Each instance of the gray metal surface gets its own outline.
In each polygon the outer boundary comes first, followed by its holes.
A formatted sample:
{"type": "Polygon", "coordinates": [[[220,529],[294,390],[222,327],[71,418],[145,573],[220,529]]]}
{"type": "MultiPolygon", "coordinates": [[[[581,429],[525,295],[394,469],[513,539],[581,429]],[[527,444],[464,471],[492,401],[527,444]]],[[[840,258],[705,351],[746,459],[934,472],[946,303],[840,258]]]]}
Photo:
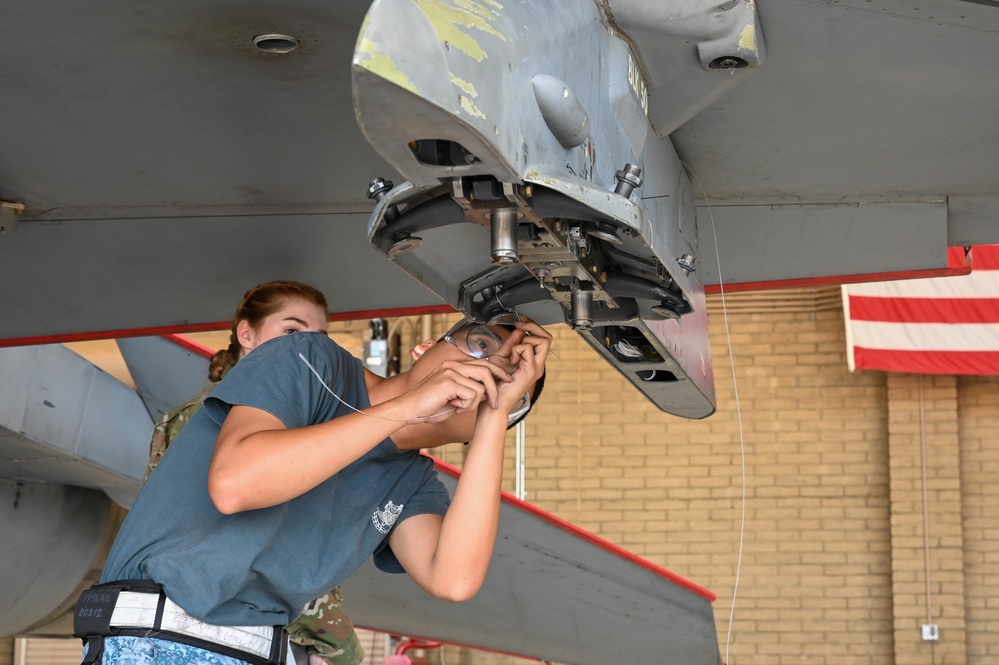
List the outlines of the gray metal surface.
{"type": "Polygon", "coordinates": [[[46,618],[69,597],[89,571],[102,540],[109,501],[104,492],[78,487],[0,478],[0,523],[4,526],[0,543],[0,637],[19,633],[34,626],[46,618]]]}
{"type": "Polygon", "coordinates": [[[163,414],[180,405],[206,388],[210,383],[208,377],[209,359],[164,337],[137,337],[117,340],[117,344],[141,399],[153,421],[157,422],[163,414]]]}
{"type": "MultiPolygon", "coordinates": [[[[345,609],[358,625],[576,665],[605,665],[609,663],[655,663],[665,665],[718,665],[719,653],[711,601],[669,578],[664,570],[593,540],[507,498],[502,505],[496,550],[483,588],[470,602],[454,603],[432,599],[406,576],[381,573],[369,562],[344,585],[345,609]]],[[[441,474],[453,493],[454,478],[441,474]]]]}
{"type": "MultiPolygon", "coordinates": [[[[999,157],[991,146],[999,131],[990,118],[999,108],[999,90],[990,85],[993,57],[999,47],[999,7],[946,0],[915,2],[909,0],[776,0],[757,2],[768,47],[767,65],[672,134],[680,155],[698,175],[710,199],[745,202],[778,198],[800,203],[839,202],[865,196],[892,196],[901,201],[916,195],[997,194],[996,169],[999,157]]],[[[654,25],[634,25],[630,31],[641,51],[659,37],[654,25]]],[[[656,113],[670,90],[652,85],[649,104],[656,113]]]]}
{"type": "Polygon", "coordinates": [[[148,459],[148,442],[153,424],[137,393],[66,348],[58,345],[0,349],[0,460],[0,477],[22,482],[77,486],[101,490],[121,505],[128,507],[139,489],[148,459]]]}
{"type": "Polygon", "coordinates": [[[946,247],[948,229],[947,204],[943,202],[916,203],[852,203],[813,205],[712,206],[710,210],[703,209],[699,225],[704,235],[701,253],[701,272],[708,283],[717,284],[721,278],[727,283],[761,282],[784,279],[788,273],[803,279],[833,274],[850,275],[874,272],[904,271],[947,266],[946,247]],[[792,247],[823,247],[822,253],[782,249],[790,238],[792,247]],[[712,241],[712,227],[720,240],[718,256],[712,241]],[[722,271],[719,277],[719,259],[722,271]]]}
{"type": "MultiPolygon", "coordinates": [[[[351,53],[368,1],[293,0],[280,4],[186,0],[138,9],[123,0],[81,3],[49,0],[6,6],[0,70],[0,199],[27,205],[14,231],[0,235],[0,339],[226,320],[234,293],[276,275],[310,280],[331,294],[334,312],[441,302],[363,247],[363,219],[372,206],[362,196],[372,175],[395,175],[358,132],[349,95],[351,53]],[[259,32],[287,32],[301,37],[303,48],[286,56],[254,52],[250,39],[259,32]],[[360,309],[348,284],[367,284],[360,309]],[[336,258],[357,257],[341,268],[336,258]],[[304,224],[299,215],[322,215],[304,224]]],[[[980,211],[994,211],[999,200],[999,155],[993,149],[999,90],[988,84],[999,39],[996,6],[948,0],[759,0],[755,3],[767,49],[759,69],[705,71],[699,45],[732,30],[732,19],[704,17],[705,2],[612,0],[606,4],[614,25],[635,44],[646,79],[650,112],[661,132],[670,132],[679,153],[705,187],[692,186],[697,198],[734,203],[833,203],[873,196],[906,202],[922,196],[975,196],[982,205],[966,207],[951,243],[996,242],[998,231],[980,211]]],[[[785,237],[774,241],[779,255],[820,255],[823,248],[785,237]]],[[[735,241],[722,236],[722,254],[734,256],[724,273],[743,272],[735,241]]],[[[778,279],[801,277],[789,267],[777,269],[778,279]]]]}
{"type": "Polygon", "coordinates": [[[190,323],[229,322],[234,304],[251,285],[272,279],[292,278],[311,283],[323,290],[339,312],[442,304],[437,298],[365,244],[367,214],[322,214],[236,215],[130,219],[90,219],[50,223],[22,221],[16,233],[0,235],[0,282],[12,286],[0,302],[0,337],[25,337],[152,326],[184,326],[190,323]],[[372,299],[369,292],[355,286],[365,283],[382,285],[381,297],[372,299]]]}
{"type": "Polygon", "coordinates": [[[148,458],[148,444],[152,422],[137,393],[59,344],[43,346],[0,349],[0,521],[3,537],[0,541],[0,636],[15,634],[51,620],[90,571],[104,539],[110,499],[128,507],[138,491],[148,458]]]}

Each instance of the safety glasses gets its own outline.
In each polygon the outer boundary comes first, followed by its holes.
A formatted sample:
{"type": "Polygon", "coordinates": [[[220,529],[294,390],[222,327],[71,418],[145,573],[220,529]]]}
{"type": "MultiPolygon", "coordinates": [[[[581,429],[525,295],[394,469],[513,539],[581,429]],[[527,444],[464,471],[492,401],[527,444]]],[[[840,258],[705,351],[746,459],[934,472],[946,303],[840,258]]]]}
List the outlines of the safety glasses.
{"type": "MultiPolygon", "coordinates": [[[[488,360],[492,357],[501,358],[509,364],[507,356],[500,354],[503,344],[514,329],[514,324],[521,319],[516,312],[508,311],[491,318],[484,323],[473,322],[466,318],[461,319],[443,336],[444,340],[472,358],[488,360]]],[[[524,415],[531,407],[529,394],[525,393],[510,412],[508,422],[511,425],[524,415]]]]}
{"type": "Polygon", "coordinates": [[[501,348],[506,339],[514,329],[514,323],[519,320],[519,316],[512,312],[505,312],[482,323],[471,322],[467,317],[458,321],[443,337],[444,341],[454,346],[466,354],[474,358],[487,360],[492,356],[499,354],[501,348]]]}

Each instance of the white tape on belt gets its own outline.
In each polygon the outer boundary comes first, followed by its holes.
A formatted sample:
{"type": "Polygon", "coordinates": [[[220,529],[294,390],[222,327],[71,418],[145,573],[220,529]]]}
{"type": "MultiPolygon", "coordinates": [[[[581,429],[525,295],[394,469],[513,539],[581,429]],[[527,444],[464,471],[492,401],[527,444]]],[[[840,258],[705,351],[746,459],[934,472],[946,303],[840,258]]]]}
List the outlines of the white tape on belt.
{"type": "MultiPolygon", "coordinates": [[[[160,630],[173,632],[244,651],[268,659],[270,655],[274,629],[270,626],[219,626],[206,623],[188,615],[183,609],[167,598],[165,603],[160,630]]],[[[125,628],[147,628],[152,629],[155,624],[156,610],[159,598],[158,594],[122,591],[119,596],[110,621],[111,626],[125,628]]]]}

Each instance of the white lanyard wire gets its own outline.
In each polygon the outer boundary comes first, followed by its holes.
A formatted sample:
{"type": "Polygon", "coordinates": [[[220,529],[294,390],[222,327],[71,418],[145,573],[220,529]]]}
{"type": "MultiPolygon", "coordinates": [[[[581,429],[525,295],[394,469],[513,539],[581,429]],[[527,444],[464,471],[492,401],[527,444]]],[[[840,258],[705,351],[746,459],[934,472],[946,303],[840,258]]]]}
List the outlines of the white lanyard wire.
{"type": "Polygon", "coordinates": [[[454,407],[431,415],[412,418],[395,418],[385,417],[365,412],[349,404],[334,392],[327,384],[315,368],[305,357],[302,353],[298,353],[299,357],[308,367],[327,391],[342,404],[352,410],[363,415],[374,418],[391,421],[409,422],[412,421],[420,421],[440,416],[455,411],[454,407]]]}

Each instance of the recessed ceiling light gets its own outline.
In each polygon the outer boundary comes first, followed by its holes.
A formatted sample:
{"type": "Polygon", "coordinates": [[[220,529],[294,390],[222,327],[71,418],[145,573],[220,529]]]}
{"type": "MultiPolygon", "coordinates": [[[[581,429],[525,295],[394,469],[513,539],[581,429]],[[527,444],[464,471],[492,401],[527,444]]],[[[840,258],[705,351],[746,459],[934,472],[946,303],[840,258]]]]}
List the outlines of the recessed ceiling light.
{"type": "Polygon", "coordinates": [[[258,50],[268,53],[286,54],[298,48],[300,44],[299,40],[287,34],[275,33],[266,33],[257,35],[252,38],[252,42],[258,50]]]}

